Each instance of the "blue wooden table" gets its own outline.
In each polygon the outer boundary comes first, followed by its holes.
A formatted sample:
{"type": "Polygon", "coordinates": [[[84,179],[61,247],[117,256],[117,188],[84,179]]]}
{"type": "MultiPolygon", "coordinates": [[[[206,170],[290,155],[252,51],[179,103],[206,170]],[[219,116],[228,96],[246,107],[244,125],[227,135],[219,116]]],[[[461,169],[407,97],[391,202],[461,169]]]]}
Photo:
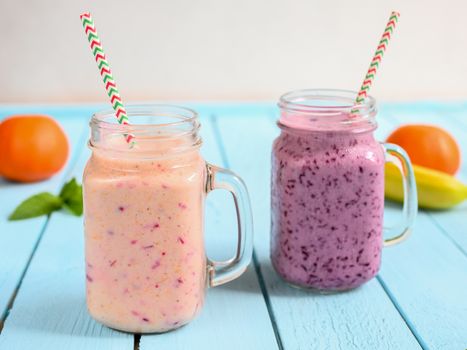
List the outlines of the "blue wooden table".
{"type": "MultiPolygon", "coordinates": [[[[81,177],[89,152],[85,144],[88,137],[88,123],[90,115],[103,106],[0,106],[0,119],[11,114],[32,112],[49,114],[58,119],[69,136],[72,153],[65,169],[50,180],[34,184],[13,184],[0,179],[0,350],[27,349],[223,349],[467,349],[467,203],[445,212],[420,212],[412,236],[404,243],[384,250],[382,268],[378,277],[353,292],[325,296],[307,293],[290,287],[281,282],[272,269],[269,259],[269,229],[270,221],[269,200],[271,143],[279,132],[274,122],[278,114],[273,103],[267,104],[234,104],[189,105],[200,112],[202,124],[203,152],[207,161],[233,169],[244,178],[249,188],[255,218],[255,249],[253,262],[247,272],[236,281],[208,291],[206,304],[201,315],[189,325],[168,334],[136,336],[111,330],[93,321],[87,313],[85,303],[82,219],[58,211],[49,217],[12,222],[6,220],[8,214],[25,198],[40,191],[58,192],[62,184],[71,177],[81,177]]],[[[382,140],[396,125],[407,122],[438,123],[453,133],[464,151],[464,162],[458,176],[467,183],[467,103],[447,104],[416,103],[412,104],[382,104],[379,109],[377,137],[382,140]]],[[[235,221],[232,202],[227,194],[216,191],[207,198],[206,244],[210,258],[224,258],[234,253],[235,221]]],[[[386,219],[397,218],[399,207],[388,205],[385,212],[386,219]]]]}

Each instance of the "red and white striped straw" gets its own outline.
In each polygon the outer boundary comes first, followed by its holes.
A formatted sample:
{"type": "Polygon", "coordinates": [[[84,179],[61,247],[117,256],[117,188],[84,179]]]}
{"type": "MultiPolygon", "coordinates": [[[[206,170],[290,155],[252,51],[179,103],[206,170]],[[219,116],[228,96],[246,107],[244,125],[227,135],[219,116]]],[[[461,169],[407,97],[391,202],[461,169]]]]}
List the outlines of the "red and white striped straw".
{"type": "MultiPolygon", "coordinates": [[[[115,111],[115,115],[119,123],[125,125],[129,125],[129,122],[126,110],[123,103],[108,62],[99,37],[95,28],[94,22],[89,11],[80,15],[81,20],[90,45],[91,50],[94,56],[112,106],[115,111]]],[[[135,136],[126,133],[125,138],[128,143],[131,143],[135,136]]]]}
{"type": "MultiPolygon", "coordinates": [[[[369,91],[375,78],[378,69],[393,33],[397,23],[400,16],[398,12],[393,11],[390,16],[389,20],[386,26],[370,65],[366,75],[358,93],[355,103],[360,104],[365,101],[368,95],[368,91],[369,91]]],[[[352,115],[354,112],[352,110],[352,115]]]]}

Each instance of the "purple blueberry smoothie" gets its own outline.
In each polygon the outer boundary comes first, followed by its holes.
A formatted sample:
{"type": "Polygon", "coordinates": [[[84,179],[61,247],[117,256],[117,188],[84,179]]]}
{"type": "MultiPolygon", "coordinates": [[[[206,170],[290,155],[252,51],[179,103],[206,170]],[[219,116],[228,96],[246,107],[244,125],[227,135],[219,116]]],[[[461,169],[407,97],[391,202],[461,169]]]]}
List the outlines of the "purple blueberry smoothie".
{"type": "Polygon", "coordinates": [[[325,291],[337,291],[355,288],[377,275],[380,265],[383,240],[382,230],[384,199],[384,150],[373,136],[374,124],[364,122],[365,127],[355,128],[346,126],[341,129],[335,124],[330,128],[312,128],[316,125],[308,119],[305,130],[299,122],[300,117],[291,118],[291,113],[283,114],[279,125],[282,130],[281,135],[274,141],[272,159],[272,225],[271,258],[274,268],[282,278],[293,285],[325,291]]]}

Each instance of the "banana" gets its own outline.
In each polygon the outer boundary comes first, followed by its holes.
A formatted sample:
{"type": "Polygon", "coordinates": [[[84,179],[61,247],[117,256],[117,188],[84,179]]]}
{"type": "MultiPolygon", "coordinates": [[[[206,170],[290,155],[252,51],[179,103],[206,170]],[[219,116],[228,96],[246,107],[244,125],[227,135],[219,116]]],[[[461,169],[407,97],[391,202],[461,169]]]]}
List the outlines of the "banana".
{"type": "MultiPolygon", "coordinates": [[[[445,173],[420,166],[414,165],[413,166],[417,186],[418,198],[418,204],[420,208],[435,209],[448,209],[458,204],[467,199],[467,186],[455,178],[445,173]]],[[[403,188],[401,175],[397,167],[393,164],[387,162],[385,170],[385,194],[386,198],[400,202],[403,202],[403,188]]]]}

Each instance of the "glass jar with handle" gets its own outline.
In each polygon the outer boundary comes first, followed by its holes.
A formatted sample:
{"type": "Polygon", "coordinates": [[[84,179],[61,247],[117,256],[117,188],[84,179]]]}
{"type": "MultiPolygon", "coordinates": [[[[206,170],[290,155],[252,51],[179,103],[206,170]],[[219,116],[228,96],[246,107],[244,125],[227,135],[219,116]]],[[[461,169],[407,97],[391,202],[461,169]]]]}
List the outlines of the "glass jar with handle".
{"type": "Polygon", "coordinates": [[[283,95],[279,102],[281,114],[278,124],[282,132],[273,144],[272,159],[272,195],[271,261],[276,271],[284,280],[293,285],[325,292],[348,290],[359,286],[374,277],[379,272],[382,246],[402,241],[408,235],[417,212],[417,199],[414,175],[410,161],[406,153],[397,145],[381,144],[374,139],[376,107],[375,100],[369,96],[362,104],[354,105],[356,92],[337,90],[300,90],[283,95]],[[385,161],[393,163],[402,171],[405,199],[403,210],[404,221],[401,225],[390,229],[391,238],[383,240],[384,176],[385,161]]]}
{"type": "Polygon", "coordinates": [[[132,125],[118,125],[112,110],[97,113],[92,117],[90,145],[92,153],[86,167],[83,180],[87,293],[87,303],[90,314],[101,323],[116,329],[136,333],[163,332],[182,326],[194,318],[202,308],[206,287],[223,284],[241,275],[251,260],[252,252],[252,218],[247,190],[242,180],[232,172],[206,163],[199,152],[202,141],[199,135],[200,125],[195,111],[181,107],[164,105],[128,106],[127,111],[132,125]],[[238,242],[236,255],[228,261],[217,262],[207,259],[204,247],[204,204],[207,193],[216,189],[223,189],[232,193],[238,217],[238,242]],[[125,141],[130,133],[136,142],[131,146],[125,141]]]}

